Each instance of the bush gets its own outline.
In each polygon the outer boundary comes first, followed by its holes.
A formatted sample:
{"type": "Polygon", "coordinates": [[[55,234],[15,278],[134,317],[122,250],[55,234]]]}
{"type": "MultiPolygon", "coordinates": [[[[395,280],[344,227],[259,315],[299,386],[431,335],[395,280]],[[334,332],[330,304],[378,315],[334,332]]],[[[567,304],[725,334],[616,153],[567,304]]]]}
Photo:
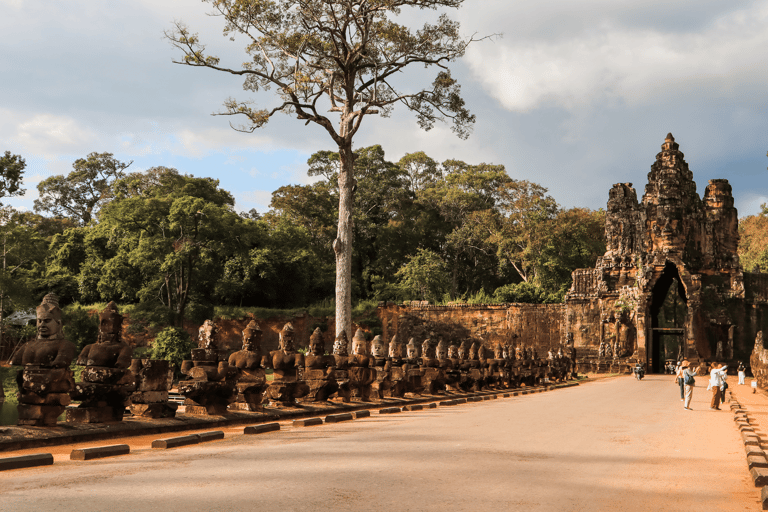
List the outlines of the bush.
{"type": "Polygon", "coordinates": [[[496,289],[493,297],[496,302],[503,303],[521,303],[540,304],[557,303],[562,302],[563,299],[560,293],[550,293],[539,287],[526,282],[505,285],[496,289]]]}
{"type": "Polygon", "coordinates": [[[191,350],[196,347],[196,343],[192,340],[187,332],[181,329],[173,327],[168,327],[160,331],[153,342],[149,357],[152,359],[162,359],[170,361],[177,371],[180,369],[182,361],[189,358],[191,350]]]}
{"type": "Polygon", "coordinates": [[[98,313],[78,304],[75,304],[64,308],[62,312],[63,328],[63,332],[66,339],[77,346],[77,353],[79,354],[85,346],[97,342],[98,337],[99,323],[98,313]]]}

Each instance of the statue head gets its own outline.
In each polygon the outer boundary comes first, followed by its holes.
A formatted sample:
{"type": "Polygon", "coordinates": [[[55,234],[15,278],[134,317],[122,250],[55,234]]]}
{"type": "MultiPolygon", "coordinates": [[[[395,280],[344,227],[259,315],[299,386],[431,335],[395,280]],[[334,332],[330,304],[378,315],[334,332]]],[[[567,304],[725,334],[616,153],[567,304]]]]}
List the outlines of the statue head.
{"type": "Polygon", "coordinates": [[[38,339],[48,339],[52,340],[61,338],[62,318],[62,313],[59,307],[58,298],[55,294],[49,293],[43,299],[41,305],[36,308],[37,324],[37,335],[38,339]]]}
{"type": "Polygon", "coordinates": [[[325,346],[323,336],[321,331],[319,327],[315,329],[310,337],[309,344],[309,353],[314,356],[323,356],[325,353],[325,346]]]}
{"type": "Polygon", "coordinates": [[[479,347],[477,343],[473,342],[469,349],[468,359],[473,360],[478,360],[479,358],[479,347]]]}
{"type": "Polygon", "coordinates": [[[346,331],[342,330],[337,336],[334,342],[333,349],[333,354],[341,356],[348,356],[348,341],[346,331]]]}
{"type": "Polygon", "coordinates": [[[367,342],[365,338],[365,335],[362,329],[358,328],[353,338],[352,343],[352,350],[354,355],[367,355],[367,342]]]}
{"type": "Polygon", "coordinates": [[[410,359],[417,358],[419,354],[419,350],[414,338],[410,338],[408,343],[406,347],[407,357],[410,359]]]}
{"type": "Polygon", "coordinates": [[[509,346],[505,344],[502,347],[502,358],[506,360],[508,360],[510,357],[510,353],[509,346]]]}
{"type": "Polygon", "coordinates": [[[207,349],[216,349],[218,340],[218,330],[213,321],[209,320],[205,320],[204,324],[199,329],[199,347],[207,349]]]}
{"type": "Polygon", "coordinates": [[[294,329],[291,322],[287,322],[284,326],[280,333],[279,339],[279,343],[280,349],[287,353],[294,351],[294,329]]]}
{"type": "Polygon", "coordinates": [[[251,320],[242,332],[242,349],[248,351],[257,352],[261,351],[261,345],[262,332],[255,320],[251,320]]]}
{"type": "Polygon", "coordinates": [[[119,342],[122,328],[123,317],[119,313],[116,305],[114,301],[110,301],[105,308],[99,315],[99,329],[98,342],[119,342]]]}
{"type": "Polygon", "coordinates": [[[441,338],[437,346],[437,351],[436,356],[438,360],[443,360],[448,358],[448,343],[441,338]]]}
{"type": "Polygon", "coordinates": [[[422,344],[422,356],[426,358],[433,359],[436,357],[435,345],[429,337],[422,344]]]}
{"type": "Polygon", "coordinates": [[[458,359],[459,357],[459,347],[456,345],[450,345],[448,348],[448,358],[453,359],[458,359]]]}
{"type": "Polygon", "coordinates": [[[469,353],[469,347],[467,341],[465,340],[466,341],[462,341],[458,349],[458,355],[459,359],[464,360],[468,359],[469,353]]]}
{"type": "Polygon", "coordinates": [[[387,356],[387,351],[381,336],[379,334],[373,338],[372,343],[372,355],[377,358],[383,358],[387,356]]]}
{"type": "Polygon", "coordinates": [[[499,341],[494,347],[494,358],[497,359],[502,359],[504,358],[502,345],[499,341]]]}
{"type": "Polygon", "coordinates": [[[399,341],[396,334],[392,338],[389,347],[389,357],[395,359],[403,357],[403,345],[399,341]]]}

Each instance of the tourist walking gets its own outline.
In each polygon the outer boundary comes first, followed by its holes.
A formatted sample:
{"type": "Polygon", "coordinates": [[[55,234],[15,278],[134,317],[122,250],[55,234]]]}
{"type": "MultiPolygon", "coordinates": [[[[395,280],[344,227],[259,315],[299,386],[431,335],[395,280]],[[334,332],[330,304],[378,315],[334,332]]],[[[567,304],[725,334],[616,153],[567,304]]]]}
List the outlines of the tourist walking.
{"type": "Polygon", "coordinates": [[[695,385],[695,379],[696,369],[690,369],[690,365],[688,361],[684,360],[681,366],[682,367],[682,371],[684,386],[684,409],[691,410],[690,404],[692,399],[693,388],[695,385]]]}
{"type": "Polygon", "coordinates": [[[739,362],[738,369],[738,384],[740,385],[744,385],[745,383],[745,371],[746,369],[742,362],[739,362]]]}
{"type": "Polygon", "coordinates": [[[675,375],[675,379],[679,387],[680,391],[681,401],[684,401],[684,385],[683,366],[683,362],[679,362],[676,368],[675,375]]]}
{"type": "Polygon", "coordinates": [[[710,409],[715,410],[720,410],[720,405],[722,398],[722,393],[724,381],[723,376],[728,367],[718,364],[713,364],[710,376],[709,386],[712,390],[712,400],[710,409]]]}

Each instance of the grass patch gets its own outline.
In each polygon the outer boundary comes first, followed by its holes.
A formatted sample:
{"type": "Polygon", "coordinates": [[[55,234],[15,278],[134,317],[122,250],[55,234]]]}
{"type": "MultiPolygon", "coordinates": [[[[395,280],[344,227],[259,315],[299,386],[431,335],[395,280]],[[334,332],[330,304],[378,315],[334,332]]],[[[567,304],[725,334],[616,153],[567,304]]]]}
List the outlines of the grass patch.
{"type": "Polygon", "coordinates": [[[20,368],[2,366],[0,369],[0,383],[2,384],[5,396],[5,403],[14,404],[18,404],[16,379],[16,375],[20,368]]]}

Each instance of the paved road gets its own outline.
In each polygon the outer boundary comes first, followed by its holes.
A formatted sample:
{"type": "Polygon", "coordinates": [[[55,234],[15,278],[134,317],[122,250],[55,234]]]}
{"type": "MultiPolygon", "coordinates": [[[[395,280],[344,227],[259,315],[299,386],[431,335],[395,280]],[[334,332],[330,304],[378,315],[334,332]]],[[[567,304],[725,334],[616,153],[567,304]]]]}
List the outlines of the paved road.
{"type": "Polygon", "coordinates": [[[154,511],[237,510],[303,511],[308,510],[423,510],[628,511],[695,510],[739,511],[759,509],[758,494],[748,475],[742,445],[729,411],[710,412],[703,387],[694,391],[693,411],[685,411],[670,376],[650,376],[640,382],[624,376],[557,391],[446,408],[381,416],[341,424],[284,430],[257,436],[241,436],[241,429],[230,429],[226,440],[161,452],[147,448],[148,438],[131,440],[132,455],[87,462],[67,461],[68,448],[57,451],[55,466],[0,473],[0,510],[154,511]]]}

